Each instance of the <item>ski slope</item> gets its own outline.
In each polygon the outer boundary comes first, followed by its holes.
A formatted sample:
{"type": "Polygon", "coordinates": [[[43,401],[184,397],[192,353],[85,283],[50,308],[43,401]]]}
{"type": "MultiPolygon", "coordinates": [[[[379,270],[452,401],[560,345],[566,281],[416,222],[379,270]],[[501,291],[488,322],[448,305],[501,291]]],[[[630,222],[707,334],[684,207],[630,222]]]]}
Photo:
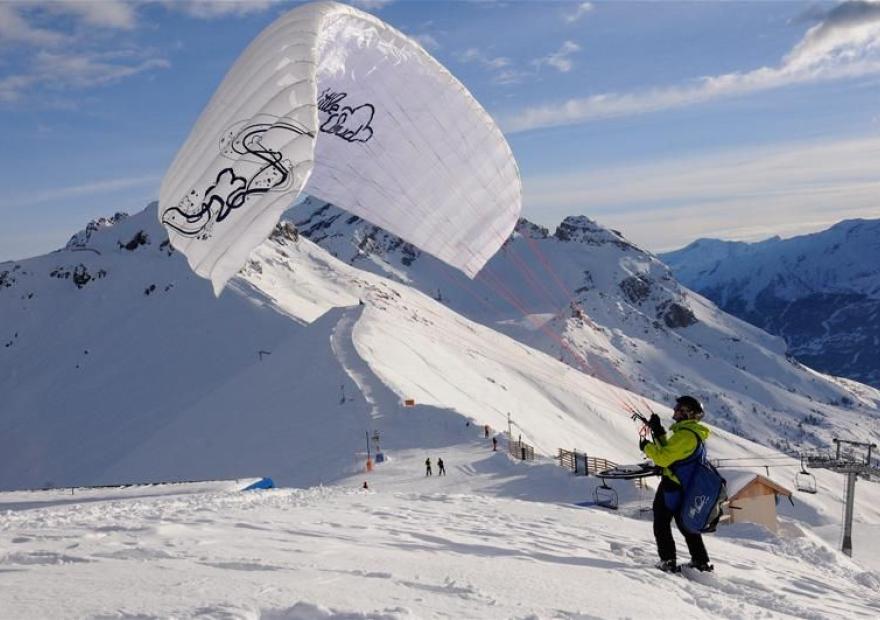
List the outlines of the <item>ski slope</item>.
{"type": "Polygon", "coordinates": [[[668,575],[651,568],[655,560],[650,521],[638,517],[638,507],[651,499],[633,492],[619,512],[577,506],[587,496],[587,484],[549,462],[514,462],[503,452],[493,452],[479,430],[468,426],[461,443],[442,448],[393,452],[369,474],[357,474],[329,486],[249,492],[226,489],[140,497],[106,491],[102,500],[71,504],[52,491],[59,503],[41,508],[9,509],[12,493],[0,494],[0,570],[4,575],[0,599],[4,617],[25,618],[385,618],[754,618],[876,618],[880,612],[880,574],[840,554],[808,530],[786,519],[787,536],[779,538],[749,524],[730,526],[707,540],[717,571],[715,575],[668,575]],[[424,477],[425,456],[445,459],[448,476],[424,477]]]}

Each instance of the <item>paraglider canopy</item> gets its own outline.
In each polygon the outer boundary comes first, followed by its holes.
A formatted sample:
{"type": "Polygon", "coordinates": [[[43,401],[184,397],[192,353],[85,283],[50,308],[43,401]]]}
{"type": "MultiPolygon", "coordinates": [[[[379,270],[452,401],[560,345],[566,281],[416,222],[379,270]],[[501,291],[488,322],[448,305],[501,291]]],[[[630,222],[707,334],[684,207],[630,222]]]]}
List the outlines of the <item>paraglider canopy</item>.
{"type": "Polygon", "coordinates": [[[389,231],[473,277],[510,235],[521,211],[521,184],[515,160],[500,130],[468,90],[418,44],[372,15],[332,1],[301,6],[280,17],[257,37],[231,68],[177,155],[161,186],[159,216],[174,246],[184,253],[195,272],[211,279],[217,294],[244,263],[249,253],[267,237],[281,215],[302,192],[330,202],[389,231]]]}

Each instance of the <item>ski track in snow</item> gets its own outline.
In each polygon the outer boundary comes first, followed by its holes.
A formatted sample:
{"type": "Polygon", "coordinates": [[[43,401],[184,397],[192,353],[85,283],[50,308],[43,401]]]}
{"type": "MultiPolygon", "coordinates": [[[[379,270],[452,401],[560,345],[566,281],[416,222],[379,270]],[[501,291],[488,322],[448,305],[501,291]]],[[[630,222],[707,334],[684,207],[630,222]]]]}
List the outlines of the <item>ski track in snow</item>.
{"type": "MultiPolygon", "coordinates": [[[[361,396],[366,400],[370,407],[370,415],[375,420],[381,418],[380,409],[373,395],[374,391],[368,380],[372,375],[368,365],[357,355],[352,342],[352,330],[356,320],[355,311],[347,311],[340,319],[332,331],[331,340],[331,349],[346,373],[358,387],[361,396]]],[[[357,315],[361,312],[362,306],[358,308],[357,315]]]]}

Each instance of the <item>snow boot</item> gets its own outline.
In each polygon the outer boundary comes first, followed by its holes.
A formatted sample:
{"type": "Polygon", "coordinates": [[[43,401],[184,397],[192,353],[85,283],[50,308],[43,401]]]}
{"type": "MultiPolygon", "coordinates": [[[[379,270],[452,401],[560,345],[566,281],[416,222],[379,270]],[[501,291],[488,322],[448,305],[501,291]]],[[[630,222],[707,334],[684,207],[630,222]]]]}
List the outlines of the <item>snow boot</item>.
{"type": "Polygon", "coordinates": [[[693,562],[689,562],[686,566],[689,568],[702,572],[714,572],[714,566],[708,562],[698,563],[693,562]]]}
{"type": "Polygon", "coordinates": [[[668,560],[661,560],[656,564],[656,568],[660,569],[661,571],[671,573],[675,573],[680,572],[680,568],[676,565],[676,560],[672,559],[668,560]]]}

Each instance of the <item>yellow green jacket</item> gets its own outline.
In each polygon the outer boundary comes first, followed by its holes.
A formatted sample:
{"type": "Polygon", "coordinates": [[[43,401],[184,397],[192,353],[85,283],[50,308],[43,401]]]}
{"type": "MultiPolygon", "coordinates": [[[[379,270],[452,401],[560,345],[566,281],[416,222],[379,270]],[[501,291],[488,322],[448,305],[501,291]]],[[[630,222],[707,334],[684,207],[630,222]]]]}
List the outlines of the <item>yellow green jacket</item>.
{"type": "Polygon", "coordinates": [[[656,443],[650,443],[645,446],[644,453],[657,465],[663,468],[662,475],[677,483],[681,483],[669,467],[669,466],[690,456],[698,449],[697,437],[693,433],[697,433],[704,442],[710,436],[709,428],[694,420],[684,420],[673,424],[670,428],[671,433],[665,434],[656,439],[656,443]]]}

